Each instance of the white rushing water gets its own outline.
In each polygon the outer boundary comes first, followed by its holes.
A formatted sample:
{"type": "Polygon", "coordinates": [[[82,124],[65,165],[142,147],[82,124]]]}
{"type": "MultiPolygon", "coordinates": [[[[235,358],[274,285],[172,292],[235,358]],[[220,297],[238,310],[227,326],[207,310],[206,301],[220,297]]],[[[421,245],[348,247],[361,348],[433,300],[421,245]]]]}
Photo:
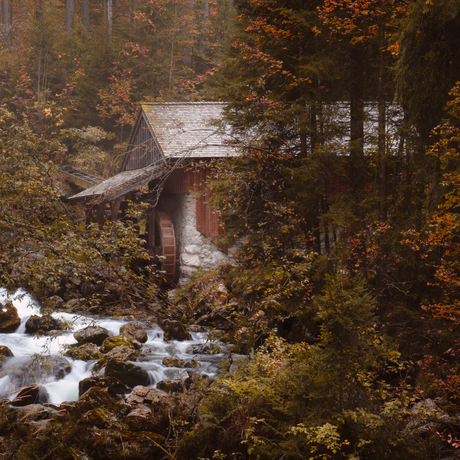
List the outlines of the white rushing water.
{"type": "MultiPolygon", "coordinates": [[[[62,378],[57,380],[54,372],[50,372],[46,365],[46,361],[62,358],[64,346],[76,343],[73,332],[89,325],[98,325],[107,329],[113,335],[119,335],[119,329],[129,319],[115,319],[77,316],[67,313],[53,313],[52,316],[69,325],[69,330],[54,338],[25,334],[25,324],[31,315],[40,315],[39,305],[25,292],[21,290],[9,296],[5,289],[0,289],[0,305],[9,299],[13,302],[21,319],[21,324],[14,333],[0,333],[0,346],[7,346],[15,356],[0,361],[0,399],[13,399],[18,393],[20,387],[31,383],[25,383],[20,379],[31,370],[34,374],[34,384],[44,386],[49,393],[49,402],[55,404],[78,399],[78,385],[80,380],[91,376],[91,369],[95,362],[91,361],[86,362],[65,357],[71,365],[71,371],[62,378]],[[23,370],[22,376],[18,369],[23,370]]],[[[158,326],[146,328],[148,339],[142,348],[141,354],[135,364],[146,369],[150,374],[153,386],[165,379],[177,379],[188,375],[186,369],[166,367],[161,363],[165,357],[175,357],[189,361],[193,359],[198,362],[198,368],[192,370],[204,373],[214,378],[220,370],[219,363],[224,354],[194,356],[185,352],[187,346],[206,342],[207,333],[192,333],[192,341],[164,342],[163,332],[158,326]]]]}

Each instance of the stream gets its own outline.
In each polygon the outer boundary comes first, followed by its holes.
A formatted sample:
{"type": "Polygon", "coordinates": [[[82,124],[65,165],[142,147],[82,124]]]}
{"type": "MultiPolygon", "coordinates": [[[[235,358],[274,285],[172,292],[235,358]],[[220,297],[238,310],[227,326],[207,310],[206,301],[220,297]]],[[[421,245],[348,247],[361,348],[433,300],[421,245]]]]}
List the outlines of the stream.
{"type": "MultiPolygon", "coordinates": [[[[0,305],[7,299],[11,300],[16,308],[21,319],[21,323],[14,333],[0,333],[0,346],[7,346],[15,356],[0,361],[0,399],[12,399],[18,394],[20,387],[33,384],[45,386],[49,396],[49,403],[60,404],[65,401],[76,401],[79,396],[78,386],[80,381],[92,375],[92,369],[96,361],[83,361],[65,357],[71,365],[71,371],[60,379],[56,379],[54,373],[50,373],[46,366],[40,365],[45,361],[63,357],[64,347],[76,343],[72,333],[89,325],[98,325],[104,327],[114,336],[119,334],[120,327],[131,320],[76,315],[62,312],[53,313],[52,316],[70,325],[70,330],[54,338],[46,336],[36,336],[25,333],[25,323],[31,315],[40,315],[40,306],[25,292],[20,290],[8,297],[6,289],[0,289],[0,305]]],[[[226,353],[211,355],[194,355],[186,353],[186,349],[191,345],[206,343],[208,332],[191,332],[192,340],[164,342],[164,333],[159,326],[151,328],[145,328],[149,339],[143,344],[139,358],[133,364],[142,367],[149,372],[151,382],[150,386],[155,387],[158,382],[167,379],[177,379],[188,376],[186,368],[167,367],[162,364],[164,357],[175,357],[189,361],[193,359],[199,364],[194,370],[207,375],[213,380],[221,369],[219,363],[226,353]]],[[[218,341],[219,346],[225,351],[225,346],[218,341]]]]}

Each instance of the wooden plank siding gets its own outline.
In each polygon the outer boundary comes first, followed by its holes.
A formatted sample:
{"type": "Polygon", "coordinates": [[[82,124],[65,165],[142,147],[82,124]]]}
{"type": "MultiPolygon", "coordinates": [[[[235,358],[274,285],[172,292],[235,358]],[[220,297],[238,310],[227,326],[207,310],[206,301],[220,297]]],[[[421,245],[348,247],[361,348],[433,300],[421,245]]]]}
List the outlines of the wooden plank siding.
{"type": "Polygon", "coordinates": [[[225,234],[221,226],[221,217],[215,210],[210,202],[212,194],[207,188],[207,182],[211,172],[211,168],[176,168],[171,174],[165,184],[162,193],[169,194],[193,193],[199,194],[196,198],[196,229],[206,237],[211,237],[225,234]]]}
{"type": "Polygon", "coordinates": [[[221,216],[216,211],[210,202],[212,195],[207,186],[207,182],[212,170],[208,168],[202,168],[196,172],[192,172],[193,176],[193,191],[200,193],[196,200],[196,210],[197,230],[206,237],[210,237],[222,235],[224,234],[221,224],[221,216]]]}
{"type": "Polygon", "coordinates": [[[125,160],[125,165],[124,170],[131,170],[143,168],[154,163],[160,164],[163,160],[163,156],[156,140],[152,134],[151,130],[144,114],[142,112],[135,129],[136,134],[129,145],[125,160]]]}
{"type": "Polygon", "coordinates": [[[165,184],[163,189],[163,193],[170,194],[188,193],[194,189],[193,172],[185,169],[176,167],[172,172],[165,184]]]}

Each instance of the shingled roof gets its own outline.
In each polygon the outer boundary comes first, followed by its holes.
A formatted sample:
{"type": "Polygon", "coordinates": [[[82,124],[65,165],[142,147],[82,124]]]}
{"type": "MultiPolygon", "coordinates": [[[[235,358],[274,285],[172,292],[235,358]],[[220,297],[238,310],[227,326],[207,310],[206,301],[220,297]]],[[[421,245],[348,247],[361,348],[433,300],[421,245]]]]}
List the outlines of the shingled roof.
{"type": "Polygon", "coordinates": [[[174,161],[187,158],[195,159],[218,158],[234,156],[238,153],[236,148],[228,144],[228,131],[220,122],[225,103],[216,102],[195,102],[191,103],[142,103],[140,109],[136,124],[131,134],[128,149],[122,166],[122,170],[119,174],[73,196],[70,200],[83,200],[102,197],[108,200],[113,200],[156,178],[160,177],[168,170],[167,166],[170,159],[174,161]]]}
{"type": "Polygon", "coordinates": [[[223,126],[219,125],[225,104],[220,102],[190,102],[188,103],[142,103],[141,107],[154,134],[165,158],[179,158],[185,156],[196,158],[210,158],[235,156],[235,148],[227,144],[229,137],[228,132],[223,126]]]}

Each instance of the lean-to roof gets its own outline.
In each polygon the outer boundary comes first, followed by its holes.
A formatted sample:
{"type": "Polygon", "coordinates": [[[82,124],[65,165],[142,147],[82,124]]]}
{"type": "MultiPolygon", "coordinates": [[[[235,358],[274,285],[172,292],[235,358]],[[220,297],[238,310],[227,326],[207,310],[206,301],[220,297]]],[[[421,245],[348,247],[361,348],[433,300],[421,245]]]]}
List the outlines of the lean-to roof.
{"type": "Polygon", "coordinates": [[[157,164],[140,169],[127,171],[124,171],[102,182],[95,186],[85,190],[69,198],[72,200],[85,200],[99,198],[109,201],[114,200],[123,195],[130,192],[154,179],[161,177],[166,172],[164,167],[158,167],[157,164]]]}

